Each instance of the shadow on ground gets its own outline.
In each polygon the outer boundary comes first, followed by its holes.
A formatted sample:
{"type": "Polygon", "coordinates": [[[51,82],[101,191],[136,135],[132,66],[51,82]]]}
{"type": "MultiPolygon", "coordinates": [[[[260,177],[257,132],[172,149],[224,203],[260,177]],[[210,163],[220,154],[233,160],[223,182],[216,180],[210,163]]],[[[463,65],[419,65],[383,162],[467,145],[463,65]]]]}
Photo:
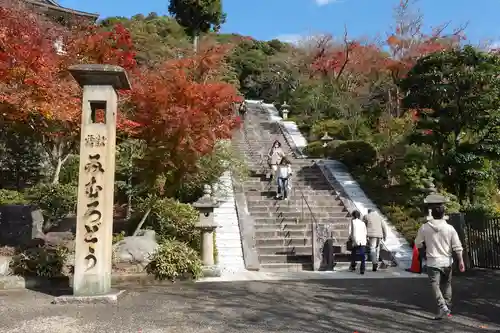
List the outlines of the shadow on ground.
{"type": "Polygon", "coordinates": [[[434,308],[427,279],[355,279],[339,280],[236,282],[220,283],[179,283],[174,285],[141,287],[130,285],[126,294],[118,306],[102,305],[50,305],[51,298],[43,294],[28,292],[14,293],[0,292],[0,308],[5,308],[0,317],[0,331],[5,332],[108,332],[157,332],[186,333],[197,332],[290,333],[305,332],[312,333],[341,332],[345,333],[360,332],[393,333],[408,332],[417,333],[438,332],[463,332],[500,331],[500,308],[498,304],[500,274],[484,272],[466,276],[457,277],[455,283],[455,317],[451,320],[431,321],[434,308]],[[66,323],[64,329],[60,329],[60,323],[66,323]]]}
{"type": "Polygon", "coordinates": [[[455,297],[457,301],[454,311],[456,315],[453,320],[439,321],[432,321],[434,305],[426,279],[378,279],[326,280],[301,282],[279,281],[228,283],[201,283],[187,288],[165,289],[156,291],[167,298],[191,303],[190,312],[195,313],[200,324],[204,322],[223,322],[229,332],[246,331],[256,326],[271,332],[309,332],[313,333],[328,332],[426,332],[438,330],[453,332],[475,332],[500,325],[499,306],[500,290],[494,287],[495,283],[489,274],[457,278],[455,285],[455,297]]]}

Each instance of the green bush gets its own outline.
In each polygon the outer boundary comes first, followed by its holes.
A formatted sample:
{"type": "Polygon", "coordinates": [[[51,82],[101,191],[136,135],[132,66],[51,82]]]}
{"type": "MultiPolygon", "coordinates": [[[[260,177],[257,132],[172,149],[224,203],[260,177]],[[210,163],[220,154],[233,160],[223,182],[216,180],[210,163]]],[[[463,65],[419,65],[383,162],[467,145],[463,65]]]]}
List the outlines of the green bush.
{"type": "Polygon", "coordinates": [[[26,204],[27,202],[23,194],[17,191],[12,190],[0,189],[0,206],[5,205],[13,205],[26,204]]]}
{"type": "Polygon", "coordinates": [[[161,243],[158,249],[151,257],[151,261],[146,268],[147,273],[155,276],[156,279],[163,280],[167,279],[173,281],[173,282],[180,277],[190,277],[197,280],[202,274],[202,263],[197,252],[191,248],[185,243],[174,240],[170,240],[161,243]]]}
{"type": "Polygon", "coordinates": [[[382,207],[381,210],[387,217],[390,222],[396,229],[399,232],[405,237],[408,242],[413,242],[422,223],[425,222],[424,217],[418,209],[413,210],[400,206],[392,205],[382,207]],[[418,214],[423,216],[421,218],[417,218],[414,216],[418,214]]]}
{"type": "Polygon", "coordinates": [[[309,157],[323,157],[325,149],[324,147],[323,149],[323,143],[320,141],[315,141],[308,143],[308,144],[305,149],[304,153],[309,157]]]}
{"type": "Polygon", "coordinates": [[[176,200],[169,198],[152,199],[142,202],[138,207],[138,215],[134,222],[142,217],[149,207],[152,209],[145,222],[144,227],[153,229],[161,242],[168,240],[177,240],[186,243],[199,251],[200,247],[200,232],[195,229],[195,223],[197,222],[199,215],[198,211],[190,205],[181,203],[176,200]]]}
{"type": "Polygon", "coordinates": [[[119,232],[121,233],[117,233],[113,234],[112,240],[112,244],[113,244],[117,243],[121,241],[125,238],[125,232],[123,231],[119,232]]]}
{"type": "Polygon", "coordinates": [[[311,135],[317,140],[321,139],[321,138],[326,132],[335,139],[343,140],[347,139],[345,134],[346,130],[346,123],[344,120],[332,119],[325,119],[327,120],[322,120],[315,122],[311,128],[311,135]]]}
{"type": "Polygon", "coordinates": [[[40,184],[26,191],[25,195],[27,200],[34,205],[38,206],[42,210],[46,223],[45,228],[49,228],[55,225],[69,214],[75,213],[76,209],[77,193],[77,187],[70,184],[40,184]]]}
{"type": "Polygon", "coordinates": [[[37,247],[28,249],[13,256],[10,266],[11,270],[15,275],[28,276],[55,277],[59,277],[64,275],[63,272],[68,252],[67,248],[61,248],[37,247]]]}
{"type": "Polygon", "coordinates": [[[377,161],[377,152],[375,148],[369,143],[364,141],[345,141],[333,149],[330,154],[330,158],[338,160],[342,162],[350,169],[367,169],[373,166],[377,161]]]}
{"type": "Polygon", "coordinates": [[[323,147],[323,142],[321,141],[316,141],[310,142],[307,146],[305,150],[305,154],[309,157],[324,157],[325,153],[325,151],[327,156],[331,156],[334,150],[340,145],[346,141],[336,140],[334,140],[328,143],[326,148],[323,147]]]}

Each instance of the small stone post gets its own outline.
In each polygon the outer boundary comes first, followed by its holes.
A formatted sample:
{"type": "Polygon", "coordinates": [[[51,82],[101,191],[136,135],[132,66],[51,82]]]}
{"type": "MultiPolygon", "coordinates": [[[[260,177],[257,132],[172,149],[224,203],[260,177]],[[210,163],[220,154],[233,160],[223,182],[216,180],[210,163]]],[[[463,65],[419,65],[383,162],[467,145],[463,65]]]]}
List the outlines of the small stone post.
{"type": "Polygon", "coordinates": [[[76,234],[75,245],[75,261],[73,290],[74,296],[100,296],[111,293],[112,241],[114,190],[115,154],[117,107],[117,89],[130,90],[130,84],[125,70],[119,66],[103,65],[76,65],[69,68],[71,74],[83,89],[81,132],[76,234]]]}
{"type": "Polygon", "coordinates": [[[219,203],[212,196],[212,191],[210,185],[204,185],[204,195],[196,202],[192,204],[199,212],[199,220],[195,228],[200,229],[202,238],[201,251],[203,267],[203,272],[204,276],[216,276],[220,275],[214,261],[214,243],[213,238],[215,229],[218,227],[214,220],[214,209],[219,207],[219,203]]]}
{"type": "Polygon", "coordinates": [[[289,110],[290,106],[288,105],[286,101],[285,101],[283,105],[281,107],[282,118],[283,120],[287,120],[289,112],[290,112],[289,110]]]}

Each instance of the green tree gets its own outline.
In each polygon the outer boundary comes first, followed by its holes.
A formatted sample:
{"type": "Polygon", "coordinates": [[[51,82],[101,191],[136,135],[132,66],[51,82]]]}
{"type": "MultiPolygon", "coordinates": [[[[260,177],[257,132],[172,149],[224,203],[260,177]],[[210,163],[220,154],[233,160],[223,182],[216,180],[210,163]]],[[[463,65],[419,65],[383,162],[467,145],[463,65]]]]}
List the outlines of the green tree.
{"type": "Polygon", "coordinates": [[[144,65],[149,67],[153,67],[158,64],[167,59],[176,58],[183,55],[183,50],[189,47],[190,43],[183,27],[178,24],[175,19],[167,16],[159,16],[155,13],[151,13],[146,16],[142,15],[136,15],[131,18],[117,17],[106,18],[100,22],[101,26],[108,28],[112,28],[115,24],[120,23],[129,30],[133,41],[136,52],[136,59],[139,65],[144,65]]]}
{"type": "Polygon", "coordinates": [[[418,116],[416,133],[411,137],[414,143],[432,146],[433,161],[437,167],[438,172],[435,176],[449,189],[457,195],[461,203],[474,202],[476,197],[475,190],[482,184],[494,181],[491,161],[498,161],[500,157],[500,78],[500,58],[496,55],[480,51],[470,46],[464,48],[434,53],[418,60],[400,85],[406,96],[403,101],[403,106],[416,111],[418,116]]]}
{"type": "Polygon", "coordinates": [[[169,12],[173,15],[179,24],[185,28],[187,33],[193,38],[193,46],[196,53],[198,47],[197,46],[200,33],[206,33],[211,30],[218,31],[226,19],[226,15],[223,11],[222,4],[222,0],[171,0],[168,8],[169,12]]]}

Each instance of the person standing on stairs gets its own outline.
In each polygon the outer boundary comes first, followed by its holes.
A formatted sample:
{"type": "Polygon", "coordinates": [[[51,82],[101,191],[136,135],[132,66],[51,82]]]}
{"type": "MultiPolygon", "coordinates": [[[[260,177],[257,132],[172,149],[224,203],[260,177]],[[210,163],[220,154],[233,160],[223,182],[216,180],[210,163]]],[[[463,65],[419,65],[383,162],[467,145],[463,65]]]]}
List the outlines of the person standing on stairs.
{"type": "Polygon", "coordinates": [[[355,271],[356,267],[356,257],[359,256],[361,261],[360,270],[360,274],[364,274],[365,272],[366,259],[365,250],[367,243],[367,228],[365,223],[361,220],[361,216],[360,212],[356,210],[352,214],[352,220],[349,226],[349,238],[352,243],[350,271],[355,271]]]}
{"type": "Polygon", "coordinates": [[[288,200],[289,185],[290,181],[290,177],[292,176],[292,172],[291,163],[285,155],[281,160],[276,172],[277,176],[277,194],[276,199],[279,200],[279,199],[288,200]]]}
{"type": "Polygon", "coordinates": [[[385,222],[381,216],[377,212],[372,209],[368,209],[368,214],[364,217],[364,221],[366,224],[367,229],[368,243],[370,248],[371,262],[372,260],[373,271],[377,271],[380,254],[380,245],[382,240],[386,241],[387,233],[387,227],[385,222]]]}
{"type": "Polygon", "coordinates": [[[276,172],[281,161],[285,154],[281,146],[281,143],[277,140],[275,140],[271,148],[268,153],[268,164],[271,170],[271,174],[268,178],[273,179],[273,177],[275,177],[276,172]]]}

